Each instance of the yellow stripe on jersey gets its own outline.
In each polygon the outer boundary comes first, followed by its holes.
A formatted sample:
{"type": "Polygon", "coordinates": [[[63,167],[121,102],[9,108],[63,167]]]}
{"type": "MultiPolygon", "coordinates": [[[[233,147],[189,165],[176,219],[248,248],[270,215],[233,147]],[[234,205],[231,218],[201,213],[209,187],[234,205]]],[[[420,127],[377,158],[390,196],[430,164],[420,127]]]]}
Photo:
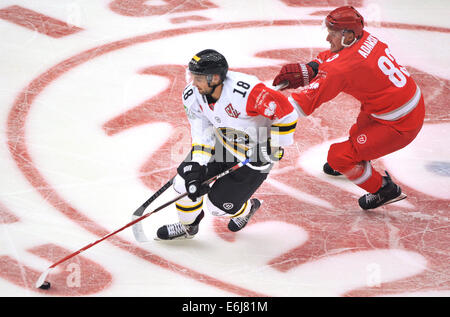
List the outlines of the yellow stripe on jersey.
{"type": "Polygon", "coordinates": [[[203,197],[199,203],[192,206],[184,206],[178,203],[174,204],[176,205],[176,209],[181,212],[187,213],[194,212],[202,208],[203,202],[203,197]]]}
{"type": "Polygon", "coordinates": [[[282,135],[290,134],[294,132],[294,129],[293,129],[289,131],[281,131],[275,130],[271,130],[271,134],[275,134],[282,135]]]}
{"type": "Polygon", "coordinates": [[[192,151],[192,154],[203,154],[208,156],[212,156],[212,153],[206,151],[196,150],[197,151],[192,151]]]}
{"type": "Polygon", "coordinates": [[[271,133],[274,134],[279,134],[281,135],[286,134],[293,133],[296,127],[297,123],[297,121],[289,123],[283,124],[285,123],[273,124],[271,127],[271,133]]]}
{"type": "Polygon", "coordinates": [[[245,211],[248,204],[248,200],[243,206],[237,213],[230,217],[233,218],[238,217],[243,214],[244,210],[245,211]]]}
{"type": "Polygon", "coordinates": [[[211,146],[203,144],[194,143],[192,144],[192,148],[191,150],[192,154],[204,154],[210,156],[211,156],[214,154],[214,150],[215,150],[213,146],[211,146]]]}
{"type": "Polygon", "coordinates": [[[206,145],[205,144],[193,143],[192,145],[193,147],[198,146],[205,147],[203,148],[208,148],[214,150],[214,146],[206,145]]]}
{"type": "Polygon", "coordinates": [[[297,119],[296,121],[289,123],[280,123],[274,124],[271,126],[287,127],[287,126],[296,125],[298,121],[297,119]]]}

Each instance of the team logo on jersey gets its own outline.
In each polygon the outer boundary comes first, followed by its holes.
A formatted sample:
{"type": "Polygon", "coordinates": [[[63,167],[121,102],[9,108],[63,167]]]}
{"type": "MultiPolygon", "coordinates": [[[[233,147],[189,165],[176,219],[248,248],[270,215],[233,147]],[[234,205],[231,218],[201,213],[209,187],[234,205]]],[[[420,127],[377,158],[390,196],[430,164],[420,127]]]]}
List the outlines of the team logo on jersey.
{"type": "Polygon", "coordinates": [[[224,141],[229,144],[235,144],[248,145],[250,141],[250,136],[243,131],[231,128],[221,127],[216,130],[216,132],[220,138],[224,141]]]}
{"type": "Polygon", "coordinates": [[[238,130],[231,128],[222,127],[214,130],[217,140],[221,143],[224,148],[234,156],[242,157],[246,157],[246,153],[249,149],[250,145],[250,136],[246,132],[238,130]]]}
{"type": "Polygon", "coordinates": [[[231,103],[226,107],[225,106],[225,110],[226,112],[229,116],[234,118],[238,118],[241,113],[234,109],[231,103]]]}
{"type": "Polygon", "coordinates": [[[330,62],[334,60],[339,57],[339,54],[334,54],[336,55],[332,56],[326,60],[326,62],[330,62]]]}
{"type": "Polygon", "coordinates": [[[307,89],[318,89],[320,84],[317,82],[313,82],[315,83],[311,83],[308,87],[307,89]]]}
{"type": "Polygon", "coordinates": [[[264,111],[264,115],[267,117],[272,117],[275,113],[275,112],[277,105],[274,101],[269,102],[269,103],[264,111]]]}
{"type": "Polygon", "coordinates": [[[362,134],[357,137],[357,142],[360,144],[365,144],[367,141],[367,136],[364,134],[362,134]]]}
{"type": "Polygon", "coordinates": [[[230,210],[234,207],[233,203],[229,202],[223,204],[223,208],[226,210],[230,210]]]}

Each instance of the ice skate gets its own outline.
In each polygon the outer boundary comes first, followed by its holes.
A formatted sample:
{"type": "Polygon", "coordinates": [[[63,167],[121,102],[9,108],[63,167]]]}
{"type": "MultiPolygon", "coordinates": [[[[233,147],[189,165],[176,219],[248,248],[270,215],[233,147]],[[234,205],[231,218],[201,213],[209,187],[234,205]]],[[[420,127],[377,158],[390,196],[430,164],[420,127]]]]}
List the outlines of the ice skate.
{"type": "Polygon", "coordinates": [[[244,228],[249,221],[250,219],[256,211],[260,208],[261,204],[261,203],[258,199],[254,198],[250,200],[251,206],[250,212],[245,216],[241,217],[232,218],[229,222],[228,227],[229,231],[236,232],[244,228]]]}
{"type": "Polygon", "coordinates": [[[384,205],[396,202],[406,198],[407,196],[403,194],[400,187],[392,181],[388,173],[386,171],[386,176],[382,177],[386,180],[386,185],[380,188],[376,193],[372,194],[373,193],[368,193],[359,198],[359,204],[361,208],[365,210],[369,209],[373,209],[378,207],[384,205]]]}
{"type": "Polygon", "coordinates": [[[157,230],[157,236],[154,240],[174,240],[187,239],[191,239],[198,233],[199,227],[200,222],[204,216],[203,210],[197,217],[195,221],[191,224],[185,225],[180,222],[172,224],[165,225],[161,227],[157,230]]]}
{"type": "Polygon", "coordinates": [[[333,169],[328,163],[329,162],[326,162],[323,167],[323,169],[324,173],[329,175],[336,176],[342,175],[341,173],[333,169]]]}

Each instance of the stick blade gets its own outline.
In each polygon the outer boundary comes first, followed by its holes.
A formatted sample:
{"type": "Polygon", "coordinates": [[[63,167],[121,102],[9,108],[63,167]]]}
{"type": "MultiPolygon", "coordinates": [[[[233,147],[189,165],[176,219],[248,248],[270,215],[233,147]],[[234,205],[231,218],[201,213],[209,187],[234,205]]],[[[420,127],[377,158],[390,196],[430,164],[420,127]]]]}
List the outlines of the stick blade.
{"type": "MultiPolygon", "coordinates": [[[[141,223],[140,221],[132,226],[132,230],[135,238],[137,242],[143,243],[145,242],[149,242],[148,238],[146,236],[141,223]]],[[[133,215],[132,218],[133,221],[140,217],[133,215]]]]}
{"type": "MultiPolygon", "coordinates": [[[[136,217],[136,218],[142,216],[145,211],[146,207],[145,206],[141,206],[133,213],[133,217],[136,217]]],[[[135,218],[133,218],[134,221],[135,218]]]]}

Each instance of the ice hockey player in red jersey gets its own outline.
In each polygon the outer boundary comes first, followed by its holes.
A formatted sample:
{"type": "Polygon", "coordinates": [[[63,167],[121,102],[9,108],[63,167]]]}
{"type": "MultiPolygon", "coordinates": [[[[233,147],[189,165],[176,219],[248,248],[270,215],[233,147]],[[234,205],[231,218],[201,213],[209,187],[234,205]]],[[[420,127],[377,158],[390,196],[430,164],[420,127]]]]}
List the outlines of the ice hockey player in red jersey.
{"type": "Polygon", "coordinates": [[[358,200],[362,209],[372,209],[405,198],[399,186],[393,182],[388,173],[384,177],[372,167],[371,161],[403,148],[415,139],[423,124],[425,112],[424,101],[420,89],[405,68],[399,64],[391,53],[387,45],[365,30],[363,16],[351,6],[344,6],[331,11],[324,21],[328,31],[327,40],[330,44],[330,49],[322,52],[313,60],[307,63],[299,63],[284,65],[272,84],[277,85],[282,82],[289,82],[287,88],[295,88],[306,86],[303,90],[292,93],[289,99],[301,116],[307,116],[324,103],[331,100],[341,92],[347,93],[361,102],[360,112],[355,124],[350,128],[348,140],[331,145],[328,152],[327,162],[323,168],[324,172],[331,175],[343,175],[351,181],[368,192],[358,200]]]}
{"type": "Polygon", "coordinates": [[[177,201],[176,206],[179,222],[162,226],[157,231],[157,239],[166,240],[192,238],[198,231],[200,222],[204,216],[203,206],[213,215],[229,217],[228,230],[235,232],[241,230],[262,204],[259,200],[251,197],[264,181],[273,165],[283,157],[283,146],[292,144],[298,115],[292,105],[283,94],[264,85],[258,78],[242,73],[228,71],[228,63],[223,55],[214,50],[208,49],[195,54],[189,63],[189,70],[192,80],[182,92],[182,100],[191,128],[192,147],[189,157],[178,166],[173,188],[180,194],[189,192],[187,197],[177,201]],[[211,186],[201,184],[207,179],[224,171],[247,158],[251,159],[250,163],[219,179],[211,186]]]}

